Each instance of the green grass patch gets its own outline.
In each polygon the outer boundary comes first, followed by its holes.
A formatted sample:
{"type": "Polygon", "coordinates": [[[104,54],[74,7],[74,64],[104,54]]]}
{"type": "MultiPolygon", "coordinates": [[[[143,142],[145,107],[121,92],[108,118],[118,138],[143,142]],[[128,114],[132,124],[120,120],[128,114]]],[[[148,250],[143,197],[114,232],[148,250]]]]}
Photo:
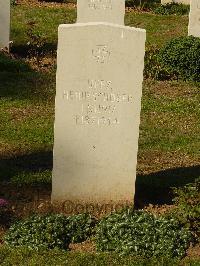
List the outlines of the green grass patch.
{"type": "Polygon", "coordinates": [[[141,151],[148,150],[172,151],[179,150],[186,153],[198,155],[200,150],[200,138],[198,133],[199,131],[200,120],[199,101],[200,101],[199,88],[197,88],[193,85],[186,84],[179,82],[157,82],[149,83],[147,82],[144,87],[144,91],[142,105],[142,117],[141,115],[142,122],[140,128],[140,141],[139,146],[141,151]]]}
{"type": "Polygon", "coordinates": [[[146,29],[147,35],[147,44],[146,42],[147,47],[151,46],[155,46],[160,47],[165,43],[171,39],[175,37],[182,36],[187,36],[188,16],[179,16],[169,15],[165,16],[152,14],[150,13],[128,13],[125,18],[125,24],[128,26],[146,29]]]}
{"type": "MultiPolygon", "coordinates": [[[[7,266],[7,265],[36,266],[39,262],[41,266],[52,265],[57,265],[62,266],[66,265],[75,266],[79,265],[98,266],[114,265],[141,266],[172,266],[180,265],[180,261],[167,258],[163,258],[155,259],[156,258],[149,259],[145,259],[140,257],[136,257],[130,256],[122,257],[116,254],[110,253],[92,253],[94,254],[86,253],[68,252],[56,250],[46,251],[41,251],[37,252],[35,251],[31,251],[25,248],[9,249],[4,247],[0,249],[0,264],[7,266]]],[[[186,265],[195,266],[199,265],[200,261],[197,257],[197,259],[190,259],[183,261],[181,265],[186,266],[186,265]]]]}
{"type": "Polygon", "coordinates": [[[13,42],[14,50],[22,52],[27,43],[32,41],[27,34],[30,29],[30,27],[33,28],[33,34],[39,35],[46,40],[46,46],[51,48],[56,49],[57,45],[57,40],[58,28],[59,24],[74,23],[76,19],[76,13],[74,9],[68,9],[65,7],[61,8],[47,7],[40,8],[40,7],[18,6],[12,7],[11,32],[11,39],[13,42]]]}

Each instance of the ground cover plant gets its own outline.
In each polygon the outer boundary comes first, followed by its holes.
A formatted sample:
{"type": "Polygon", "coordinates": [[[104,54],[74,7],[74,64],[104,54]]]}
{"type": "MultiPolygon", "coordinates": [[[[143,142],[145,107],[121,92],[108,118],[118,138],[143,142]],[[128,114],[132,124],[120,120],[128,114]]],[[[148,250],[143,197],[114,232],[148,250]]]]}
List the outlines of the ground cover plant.
{"type": "MultiPolygon", "coordinates": [[[[31,217],[35,213],[47,214],[52,208],[50,201],[51,188],[54,108],[56,61],[57,31],[58,25],[64,23],[74,23],[76,19],[76,10],[73,5],[54,3],[32,0],[19,0],[12,8],[11,17],[11,54],[0,53],[0,188],[0,198],[7,200],[9,204],[8,208],[0,211],[10,211],[9,222],[31,217]]],[[[200,103],[199,82],[182,80],[166,68],[161,67],[156,55],[172,40],[179,48],[178,38],[186,40],[188,16],[164,15],[130,9],[127,13],[125,19],[126,25],[147,29],[146,57],[142,104],[135,203],[138,208],[142,208],[150,204],[169,204],[154,208],[156,212],[174,209],[173,217],[180,218],[181,227],[189,228],[196,237],[198,233],[198,205],[197,198],[199,191],[188,185],[200,176],[199,158],[200,144],[199,134],[200,116],[199,101],[200,103]],[[176,187],[177,197],[172,207],[173,193],[171,187],[176,187]]],[[[88,252],[92,244],[83,243],[68,247],[73,251],[47,251],[31,252],[26,248],[10,249],[3,244],[3,239],[8,230],[4,224],[0,225],[0,256],[0,264],[9,265],[37,265],[38,260],[43,265],[53,265],[59,259],[60,265],[83,265],[147,265],[180,265],[180,260],[168,258],[148,259],[128,255],[123,257],[113,253],[96,252],[93,248],[92,253],[88,252]],[[82,252],[77,253],[80,247],[82,252]]],[[[189,255],[181,261],[182,265],[198,265],[199,248],[197,246],[197,255],[190,259],[189,255]]],[[[174,55],[172,49],[166,53],[171,59],[174,55]]]]}
{"type": "Polygon", "coordinates": [[[196,238],[196,240],[200,242],[200,177],[199,177],[192,183],[190,183],[180,188],[174,188],[174,192],[175,196],[174,200],[173,200],[176,206],[175,211],[174,209],[175,214],[182,224],[183,224],[190,229],[190,230],[196,238]]]}
{"type": "Polygon", "coordinates": [[[187,229],[181,228],[181,224],[174,218],[167,219],[166,217],[158,217],[143,211],[133,211],[128,209],[120,213],[114,213],[101,220],[97,229],[96,237],[97,249],[101,251],[114,251],[121,254],[134,254],[146,257],[158,256],[159,257],[163,256],[176,257],[183,257],[192,239],[191,233],[187,229]]]}
{"type": "Polygon", "coordinates": [[[47,249],[59,248],[62,249],[68,249],[70,243],[75,243],[83,241],[87,239],[91,235],[94,224],[92,219],[90,215],[82,214],[67,217],[61,214],[51,214],[43,216],[36,215],[26,219],[24,221],[20,221],[12,225],[9,230],[5,237],[5,243],[11,247],[26,246],[31,249],[35,249],[38,250],[42,248],[47,249]]]}

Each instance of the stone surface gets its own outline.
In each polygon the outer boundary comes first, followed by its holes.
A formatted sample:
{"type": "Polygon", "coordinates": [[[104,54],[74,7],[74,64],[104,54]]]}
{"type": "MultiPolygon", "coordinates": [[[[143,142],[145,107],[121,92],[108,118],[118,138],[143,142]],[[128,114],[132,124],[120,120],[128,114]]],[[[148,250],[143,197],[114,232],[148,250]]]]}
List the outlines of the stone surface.
{"type": "Polygon", "coordinates": [[[78,0],[77,3],[77,21],[78,23],[91,22],[106,22],[118,24],[122,25],[124,24],[125,4],[125,0],[78,0]]]}
{"type": "Polygon", "coordinates": [[[200,0],[191,0],[190,11],[189,18],[188,35],[192,35],[196,37],[200,37],[200,0]]]}
{"type": "Polygon", "coordinates": [[[9,48],[9,43],[10,25],[10,0],[0,0],[0,48],[5,48],[5,47],[9,48]]]}
{"type": "Polygon", "coordinates": [[[190,5],[190,0],[161,0],[161,4],[174,3],[172,2],[177,3],[179,3],[180,5],[180,3],[188,5],[190,5]]]}
{"type": "Polygon", "coordinates": [[[55,123],[54,158],[52,201],[62,201],[66,200],[82,202],[110,202],[133,201],[135,184],[138,143],[143,74],[145,43],[146,34],[144,30],[107,23],[95,22],[97,23],[79,23],[72,25],[59,25],[57,75],[55,123]]]}

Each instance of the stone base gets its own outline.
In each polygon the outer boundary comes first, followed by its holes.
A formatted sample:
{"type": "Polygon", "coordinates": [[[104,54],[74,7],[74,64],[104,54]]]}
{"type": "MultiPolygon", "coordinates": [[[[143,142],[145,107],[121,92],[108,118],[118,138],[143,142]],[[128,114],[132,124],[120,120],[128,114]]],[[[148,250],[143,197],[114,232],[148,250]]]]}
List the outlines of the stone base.
{"type": "Polygon", "coordinates": [[[84,213],[88,213],[95,217],[101,217],[110,213],[113,212],[119,211],[125,208],[133,208],[134,204],[133,202],[129,201],[121,201],[115,202],[117,201],[101,202],[89,202],[70,200],[67,200],[63,201],[53,201],[52,203],[56,210],[67,215],[71,215],[84,213]]]}

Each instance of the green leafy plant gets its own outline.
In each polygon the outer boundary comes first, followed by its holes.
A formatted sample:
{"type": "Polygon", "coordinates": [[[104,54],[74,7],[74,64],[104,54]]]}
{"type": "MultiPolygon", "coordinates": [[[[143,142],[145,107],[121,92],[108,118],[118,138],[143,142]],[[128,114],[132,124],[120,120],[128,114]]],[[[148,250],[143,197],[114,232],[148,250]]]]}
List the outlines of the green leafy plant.
{"type": "Polygon", "coordinates": [[[193,232],[197,239],[199,239],[200,237],[200,178],[196,179],[194,183],[192,183],[188,184],[181,188],[173,188],[173,193],[174,191],[175,196],[174,200],[176,207],[174,215],[176,215],[180,222],[190,229],[193,232]]]}
{"type": "Polygon", "coordinates": [[[98,250],[103,251],[115,251],[122,254],[128,254],[141,255],[147,257],[156,256],[183,257],[191,240],[191,234],[186,228],[182,228],[178,220],[173,218],[157,217],[144,211],[135,211],[128,209],[120,213],[114,213],[103,219],[99,224],[96,230],[96,245],[98,250]]]}
{"type": "Polygon", "coordinates": [[[23,221],[21,221],[11,226],[8,232],[5,237],[5,243],[10,246],[28,246],[28,248],[33,249],[47,248],[50,249],[54,248],[67,249],[71,242],[76,242],[85,240],[91,234],[93,221],[89,215],[85,214],[76,215],[68,217],[61,214],[51,214],[44,216],[40,216],[36,215],[29,218],[23,221]]]}
{"type": "Polygon", "coordinates": [[[166,44],[159,52],[158,59],[161,65],[169,74],[177,76],[179,78],[186,80],[200,81],[200,39],[192,36],[186,37],[181,37],[173,39],[166,44]]]}
{"type": "Polygon", "coordinates": [[[173,15],[171,14],[180,15],[184,15],[189,13],[190,6],[189,5],[185,5],[180,3],[181,4],[175,3],[168,3],[164,5],[160,5],[154,9],[154,13],[156,14],[165,15],[173,15]]]}
{"type": "Polygon", "coordinates": [[[77,215],[73,215],[68,217],[68,229],[71,233],[71,242],[74,243],[79,243],[85,240],[90,236],[91,236],[94,230],[94,227],[96,223],[95,219],[94,219],[88,214],[79,214],[77,215]]]}

